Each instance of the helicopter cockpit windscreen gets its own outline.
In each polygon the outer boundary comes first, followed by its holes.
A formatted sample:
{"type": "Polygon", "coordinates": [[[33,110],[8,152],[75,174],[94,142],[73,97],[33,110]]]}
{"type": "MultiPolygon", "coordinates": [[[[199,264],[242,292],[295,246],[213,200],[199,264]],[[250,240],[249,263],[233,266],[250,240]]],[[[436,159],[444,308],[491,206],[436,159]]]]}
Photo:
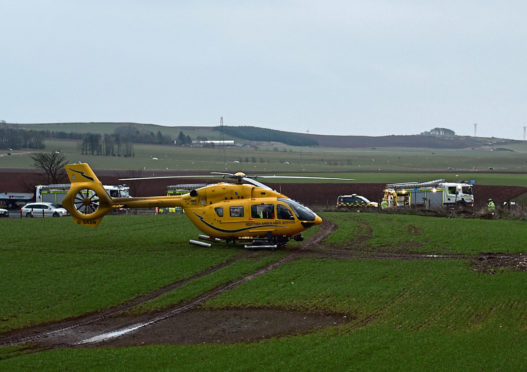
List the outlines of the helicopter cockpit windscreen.
{"type": "Polygon", "coordinates": [[[290,206],[292,210],[293,210],[299,220],[304,221],[313,221],[317,218],[316,217],[315,213],[305,206],[291,199],[282,198],[278,198],[278,200],[283,202],[290,206]]]}

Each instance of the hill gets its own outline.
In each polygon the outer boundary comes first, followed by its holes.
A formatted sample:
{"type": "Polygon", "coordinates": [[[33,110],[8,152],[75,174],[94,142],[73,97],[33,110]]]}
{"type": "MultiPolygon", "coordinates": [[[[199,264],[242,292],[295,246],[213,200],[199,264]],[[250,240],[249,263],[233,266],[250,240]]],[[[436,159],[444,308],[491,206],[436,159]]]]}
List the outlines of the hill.
{"type": "Polygon", "coordinates": [[[69,133],[80,134],[94,133],[101,134],[112,134],[123,130],[154,134],[158,133],[176,139],[180,131],[194,139],[205,138],[211,140],[232,139],[238,142],[252,143],[271,142],[294,146],[314,146],[336,148],[416,148],[449,149],[475,148],[489,146],[494,147],[512,145],[523,142],[506,139],[449,135],[442,136],[432,135],[409,135],[371,136],[348,136],[313,134],[289,132],[251,126],[224,126],[222,131],[222,127],[216,126],[167,126],[126,122],[94,122],[80,123],[50,123],[20,124],[6,123],[5,127],[47,132],[48,137],[59,136],[69,133]]]}
{"type": "Polygon", "coordinates": [[[446,149],[451,149],[472,148],[486,146],[508,145],[520,142],[515,140],[464,136],[446,136],[424,135],[396,135],[372,137],[373,136],[347,136],[327,135],[303,134],[303,135],[316,141],[321,147],[354,148],[380,148],[387,147],[394,148],[398,147],[446,149]]]}

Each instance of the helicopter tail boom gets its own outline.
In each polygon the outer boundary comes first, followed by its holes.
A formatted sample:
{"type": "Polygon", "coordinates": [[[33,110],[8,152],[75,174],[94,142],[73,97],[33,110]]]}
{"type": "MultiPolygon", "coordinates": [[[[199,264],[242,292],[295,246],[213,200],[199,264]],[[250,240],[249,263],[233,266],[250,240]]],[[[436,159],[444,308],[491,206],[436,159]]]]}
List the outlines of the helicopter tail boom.
{"type": "Polygon", "coordinates": [[[65,166],[71,184],[70,189],[63,200],[62,205],[71,215],[75,223],[87,226],[96,227],[105,215],[116,208],[142,208],[182,206],[182,196],[141,197],[133,198],[111,198],[106,191],[104,187],[88,164],[84,163],[77,164],[69,164],[65,166]]]}

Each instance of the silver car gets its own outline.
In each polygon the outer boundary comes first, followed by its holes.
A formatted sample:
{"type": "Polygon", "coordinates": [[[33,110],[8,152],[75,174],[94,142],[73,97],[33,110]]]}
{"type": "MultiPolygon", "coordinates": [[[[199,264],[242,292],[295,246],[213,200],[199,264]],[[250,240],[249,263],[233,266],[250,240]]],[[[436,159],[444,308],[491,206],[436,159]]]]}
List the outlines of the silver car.
{"type": "Polygon", "coordinates": [[[21,215],[27,217],[59,217],[67,215],[68,213],[65,209],[58,205],[52,203],[46,202],[42,202],[40,203],[31,203],[27,204],[21,208],[21,215]]]}
{"type": "Polygon", "coordinates": [[[0,217],[9,217],[9,213],[7,209],[0,208],[0,217]]]}

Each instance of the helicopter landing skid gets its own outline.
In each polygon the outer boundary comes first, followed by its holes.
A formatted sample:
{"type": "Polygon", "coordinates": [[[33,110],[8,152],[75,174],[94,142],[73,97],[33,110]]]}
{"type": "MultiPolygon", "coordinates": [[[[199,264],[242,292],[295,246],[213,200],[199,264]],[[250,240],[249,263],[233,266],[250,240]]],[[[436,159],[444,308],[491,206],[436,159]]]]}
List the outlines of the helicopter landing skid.
{"type": "Polygon", "coordinates": [[[247,243],[249,243],[250,244],[245,244],[244,247],[246,249],[269,249],[276,250],[279,246],[279,244],[278,244],[269,237],[270,238],[264,239],[255,239],[247,243]]]}
{"type": "Polygon", "coordinates": [[[220,242],[221,240],[222,239],[216,238],[214,238],[207,235],[201,234],[198,237],[199,240],[201,240],[213,242],[220,242]]]}
{"type": "Polygon", "coordinates": [[[202,241],[193,240],[189,240],[189,242],[190,244],[199,246],[204,247],[211,247],[212,244],[211,243],[207,243],[202,241]]]}
{"type": "Polygon", "coordinates": [[[278,245],[267,244],[263,244],[249,245],[245,244],[244,247],[246,249],[270,249],[274,250],[278,248],[278,245]]]}

